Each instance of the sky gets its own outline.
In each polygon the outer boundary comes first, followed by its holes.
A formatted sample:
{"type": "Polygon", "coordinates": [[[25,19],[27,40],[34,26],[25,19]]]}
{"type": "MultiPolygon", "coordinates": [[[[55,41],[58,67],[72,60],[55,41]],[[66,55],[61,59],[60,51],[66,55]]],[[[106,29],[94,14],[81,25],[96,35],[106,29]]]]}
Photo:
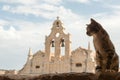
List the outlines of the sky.
{"type": "Polygon", "coordinates": [[[55,21],[57,16],[61,17],[59,18],[62,22],[65,29],[65,32],[71,34],[71,42],[72,40],[71,47],[71,51],[79,47],[88,48],[88,43],[89,41],[91,45],[91,49],[94,50],[92,39],[92,37],[88,37],[86,34],[86,24],[90,24],[90,18],[92,18],[99,22],[108,33],[116,49],[116,53],[120,55],[120,8],[120,0],[0,0],[0,69],[14,69],[19,70],[23,67],[26,62],[28,54],[29,48],[31,48],[33,53],[38,52],[36,51],[40,50],[44,51],[45,36],[50,34],[53,22],[55,21]]]}

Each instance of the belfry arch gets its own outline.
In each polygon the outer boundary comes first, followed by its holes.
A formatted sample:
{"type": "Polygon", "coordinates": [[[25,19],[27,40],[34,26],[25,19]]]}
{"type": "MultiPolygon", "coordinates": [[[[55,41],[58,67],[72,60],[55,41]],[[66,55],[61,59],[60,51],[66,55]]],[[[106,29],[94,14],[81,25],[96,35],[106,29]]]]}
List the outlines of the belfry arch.
{"type": "Polygon", "coordinates": [[[62,26],[62,22],[60,21],[58,17],[57,18],[53,23],[51,30],[51,32],[49,36],[46,36],[45,45],[45,50],[47,57],[46,55],[47,59],[51,60],[50,59],[51,51],[51,46],[53,48],[54,46],[54,56],[56,60],[60,59],[60,57],[62,54],[62,52],[65,52],[63,53],[66,58],[69,58],[70,56],[71,51],[70,48],[71,41],[70,40],[70,34],[65,34],[64,31],[64,27],[62,26]],[[64,48],[64,51],[62,51],[61,52],[62,48],[64,48]]]}

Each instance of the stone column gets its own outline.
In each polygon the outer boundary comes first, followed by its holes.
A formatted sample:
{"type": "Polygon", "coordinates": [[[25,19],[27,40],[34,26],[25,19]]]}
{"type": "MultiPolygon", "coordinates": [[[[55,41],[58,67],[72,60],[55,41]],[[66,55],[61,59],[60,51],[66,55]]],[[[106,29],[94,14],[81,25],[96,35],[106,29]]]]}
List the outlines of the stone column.
{"type": "Polygon", "coordinates": [[[55,44],[55,59],[57,62],[60,58],[60,52],[61,54],[60,49],[60,44],[58,39],[56,39],[55,44]]]}

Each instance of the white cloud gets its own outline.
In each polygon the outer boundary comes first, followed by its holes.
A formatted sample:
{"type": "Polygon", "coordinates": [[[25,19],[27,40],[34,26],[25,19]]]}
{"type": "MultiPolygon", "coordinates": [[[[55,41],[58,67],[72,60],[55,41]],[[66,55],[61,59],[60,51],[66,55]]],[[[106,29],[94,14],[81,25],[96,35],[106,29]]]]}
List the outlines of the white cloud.
{"type": "Polygon", "coordinates": [[[42,0],[45,1],[47,3],[58,5],[63,2],[61,1],[63,0],[42,0]]]}
{"type": "MultiPolygon", "coordinates": [[[[66,8],[63,6],[53,5],[55,4],[59,4],[63,1],[61,0],[42,0],[40,1],[42,2],[38,3],[39,0],[34,0],[36,1],[32,0],[31,3],[36,3],[34,4],[28,5],[24,3],[28,3],[27,2],[29,3],[30,0],[23,1],[21,0],[16,1],[12,0],[11,1],[11,3],[23,3],[25,4],[23,5],[19,5],[15,6],[9,5],[5,5],[2,7],[2,11],[3,10],[13,13],[20,14],[28,15],[31,14],[37,16],[43,17],[48,19],[52,19],[54,17],[59,16],[64,18],[64,16],[67,17],[71,17],[69,18],[74,17],[78,18],[77,17],[79,16],[77,15],[71,11],[72,10],[66,8]],[[52,3],[54,4],[51,4],[52,3]]],[[[83,2],[86,2],[87,0],[85,1],[83,0],[83,2]]],[[[8,0],[3,1],[5,2],[8,0]]]]}
{"type": "Polygon", "coordinates": [[[59,7],[53,5],[47,4],[42,4],[40,5],[31,5],[33,6],[29,5],[19,5],[15,7],[13,7],[8,5],[4,5],[2,9],[3,10],[14,13],[28,15],[28,14],[32,14],[36,16],[41,16],[47,18],[48,17],[49,19],[50,15],[55,15],[51,13],[55,13],[56,9],[58,12],[59,8],[59,7]]]}
{"type": "Polygon", "coordinates": [[[120,10],[120,5],[107,5],[107,7],[112,9],[115,10],[120,10]]]}
{"type": "Polygon", "coordinates": [[[6,11],[10,9],[10,6],[8,5],[4,5],[2,9],[3,10],[5,10],[6,11]]]}
{"type": "Polygon", "coordinates": [[[0,19],[0,26],[2,26],[8,24],[9,22],[5,20],[0,19]]]}
{"type": "Polygon", "coordinates": [[[63,1],[61,0],[9,0],[11,1],[5,0],[0,0],[0,2],[4,2],[10,4],[16,4],[29,5],[34,5],[38,4],[45,3],[56,5],[58,5],[63,1]]]}
{"type": "Polygon", "coordinates": [[[100,2],[104,3],[104,1],[102,0],[69,0],[67,1],[78,2],[84,4],[89,4],[93,2],[99,2],[102,3],[100,2]]]}
{"type": "MultiPolygon", "coordinates": [[[[70,0],[70,1],[75,2],[84,3],[85,4],[90,2],[90,0],[70,0]]],[[[68,1],[69,1],[69,0],[68,0],[68,1]]]]}
{"type": "Polygon", "coordinates": [[[0,39],[5,40],[10,40],[11,38],[11,40],[20,38],[20,36],[19,36],[17,31],[16,31],[14,27],[11,26],[9,30],[8,31],[4,30],[1,26],[0,30],[1,34],[0,33],[1,38],[0,39]]]}
{"type": "Polygon", "coordinates": [[[83,3],[88,3],[90,1],[88,0],[77,0],[78,2],[83,3]]]}
{"type": "Polygon", "coordinates": [[[32,5],[30,4],[35,4],[40,0],[8,0],[10,1],[6,0],[0,0],[0,2],[4,2],[10,4],[20,4],[29,5],[27,4],[32,5]]]}
{"type": "Polygon", "coordinates": [[[68,17],[66,16],[71,17],[71,16],[74,17],[76,16],[77,17],[79,16],[75,14],[69,9],[66,9],[66,8],[62,6],[58,6],[49,4],[42,4],[40,5],[32,5],[34,6],[26,5],[21,6],[23,5],[19,5],[15,7],[9,6],[7,5],[3,6],[2,10],[6,10],[6,11],[14,13],[27,15],[31,14],[37,16],[43,17],[48,19],[52,19],[51,18],[61,15],[59,16],[65,17],[63,16],[68,17]]]}

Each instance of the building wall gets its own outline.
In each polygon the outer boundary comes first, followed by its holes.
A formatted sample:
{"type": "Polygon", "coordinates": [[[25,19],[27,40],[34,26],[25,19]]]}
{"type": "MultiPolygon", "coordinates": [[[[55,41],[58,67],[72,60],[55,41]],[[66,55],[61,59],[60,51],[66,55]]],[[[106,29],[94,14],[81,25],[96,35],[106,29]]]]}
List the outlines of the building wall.
{"type": "MultiPolygon", "coordinates": [[[[42,53],[40,52],[35,54],[31,60],[32,63],[30,64],[29,62],[27,66],[26,64],[19,74],[24,75],[31,75],[29,74],[34,75],[46,74],[55,73],[62,73],[77,72],[94,72],[95,64],[92,60],[92,57],[91,59],[90,55],[88,55],[89,57],[87,59],[87,69],[85,63],[86,57],[86,55],[83,49],[82,51],[82,48],[79,48],[77,49],[76,50],[72,52],[72,54],[69,59],[65,59],[64,55],[63,57],[62,55],[61,58],[57,61],[53,59],[56,59],[52,56],[54,58],[50,58],[54,60],[52,61],[53,60],[47,61],[45,60],[45,56],[42,56],[46,53],[42,53]],[[29,66],[32,64],[32,67],[29,66]]],[[[89,53],[90,54],[93,52],[89,53]]]]}
{"type": "Polygon", "coordinates": [[[62,22],[57,18],[58,19],[54,21],[53,24],[50,35],[46,36],[45,39],[45,52],[41,51],[36,52],[34,55],[31,55],[31,51],[30,49],[28,57],[27,62],[23,68],[19,71],[19,74],[30,75],[30,74],[35,75],[44,74],[57,73],[61,73],[78,72],[92,72],[94,69],[94,62],[92,62],[92,59],[90,55],[91,53],[91,51],[87,49],[80,48],[80,47],[73,51],[71,51],[71,46],[70,35],[69,33],[67,34],[64,33],[64,29],[62,25],[62,22]],[[52,53],[51,49],[54,48],[54,50],[52,53]],[[64,50],[62,53],[62,48],[64,48],[64,50]],[[85,67],[88,66],[90,67],[85,67]]]}
{"type": "Polygon", "coordinates": [[[6,74],[4,73],[7,71],[3,70],[0,70],[0,75],[6,74]]]}
{"type": "Polygon", "coordinates": [[[0,75],[14,75],[18,74],[18,71],[14,70],[0,70],[0,75]]]}

